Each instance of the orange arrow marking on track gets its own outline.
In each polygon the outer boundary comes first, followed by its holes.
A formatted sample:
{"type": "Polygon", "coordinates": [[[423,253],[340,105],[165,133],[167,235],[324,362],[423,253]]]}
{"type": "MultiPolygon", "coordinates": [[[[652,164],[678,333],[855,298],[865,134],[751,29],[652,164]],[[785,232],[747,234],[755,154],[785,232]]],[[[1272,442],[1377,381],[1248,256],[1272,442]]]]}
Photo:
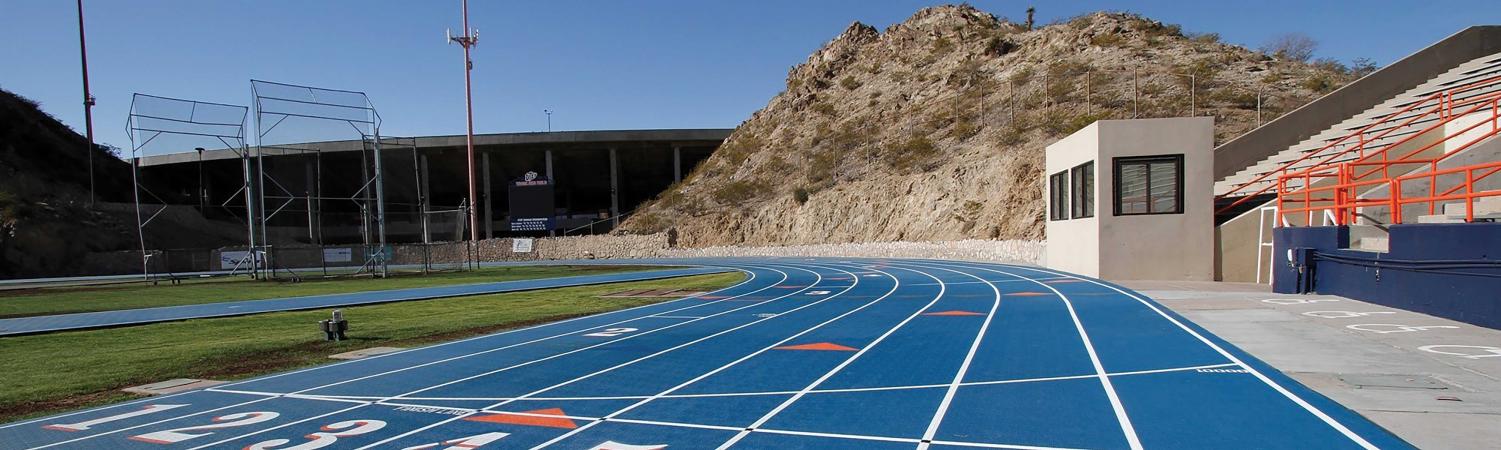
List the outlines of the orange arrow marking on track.
{"type": "Polygon", "coordinates": [[[825,351],[857,351],[857,349],[841,345],[825,342],[820,343],[816,343],[777,347],[774,349],[781,350],[802,350],[825,351]]]}
{"type": "Polygon", "coordinates": [[[945,311],[937,312],[925,313],[922,315],[931,316],[982,316],[985,314],[981,313],[968,311],[950,310],[952,311],[945,311]]]}
{"type": "Polygon", "coordinates": [[[550,408],[516,413],[504,413],[470,417],[463,420],[480,422],[534,426],[554,428],[571,429],[577,428],[576,423],[569,419],[560,408],[550,408]],[[544,416],[558,416],[556,417],[542,417],[544,416]]]}

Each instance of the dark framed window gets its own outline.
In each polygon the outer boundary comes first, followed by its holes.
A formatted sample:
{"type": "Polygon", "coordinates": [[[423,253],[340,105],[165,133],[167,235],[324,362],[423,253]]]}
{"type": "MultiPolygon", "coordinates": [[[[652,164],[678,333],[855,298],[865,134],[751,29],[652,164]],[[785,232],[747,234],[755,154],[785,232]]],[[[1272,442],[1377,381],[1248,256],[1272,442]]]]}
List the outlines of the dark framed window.
{"type": "Polygon", "coordinates": [[[1179,214],[1183,213],[1183,155],[1178,155],[1114,158],[1114,215],[1179,214]]]}
{"type": "Polygon", "coordinates": [[[1049,176],[1049,187],[1050,221],[1067,220],[1069,217],[1069,196],[1068,171],[1063,171],[1049,176]]]}
{"type": "Polygon", "coordinates": [[[1070,169],[1070,179],[1072,195],[1072,212],[1071,217],[1076,219],[1093,217],[1095,205],[1094,196],[1094,162],[1090,161],[1070,169]]]}

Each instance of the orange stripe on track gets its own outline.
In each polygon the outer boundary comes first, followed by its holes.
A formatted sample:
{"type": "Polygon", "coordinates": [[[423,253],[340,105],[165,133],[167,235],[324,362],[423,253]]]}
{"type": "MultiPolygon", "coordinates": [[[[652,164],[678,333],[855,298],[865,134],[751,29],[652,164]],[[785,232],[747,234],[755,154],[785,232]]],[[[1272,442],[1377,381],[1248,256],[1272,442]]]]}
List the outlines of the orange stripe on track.
{"type": "Polygon", "coordinates": [[[952,311],[947,311],[924,313],[925,316],[982,316],[986,314],[968,311],[950,310],[952,311]]]}
{"type": "Polygon", "coordinates": [[[823,351],[857,351],[857,349],[846,346],[825,342],[820,343],[816,343],[777,347],[774,349],[781,350],[800,350],[823,351]]]}

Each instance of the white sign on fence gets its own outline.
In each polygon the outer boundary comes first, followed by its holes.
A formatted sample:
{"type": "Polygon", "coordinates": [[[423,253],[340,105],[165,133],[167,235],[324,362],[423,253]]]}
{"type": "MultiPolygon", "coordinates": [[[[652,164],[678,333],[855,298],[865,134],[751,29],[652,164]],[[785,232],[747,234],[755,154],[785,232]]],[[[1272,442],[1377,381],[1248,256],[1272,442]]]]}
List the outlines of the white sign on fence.
{"type": "Polygon", "coordinates": [[[248,268],[249,266],[247,259],[249,251],[221,251],[219,257],[221,269],[230,270],[234,269],[244,263],[244,267],[248,268]]]}
{"type": "Polygon", "coordinates": [[[325,248],[323,251],[323,256],[324,262],[352,262],[352,248],[325,248]]]}
{"type": "Polygon", "coordinates": [[[513,244],[512,249],[513,253],[530,253],[533,249],[534,240],[529,238],[519,238],[511,240],[513,244]]]}

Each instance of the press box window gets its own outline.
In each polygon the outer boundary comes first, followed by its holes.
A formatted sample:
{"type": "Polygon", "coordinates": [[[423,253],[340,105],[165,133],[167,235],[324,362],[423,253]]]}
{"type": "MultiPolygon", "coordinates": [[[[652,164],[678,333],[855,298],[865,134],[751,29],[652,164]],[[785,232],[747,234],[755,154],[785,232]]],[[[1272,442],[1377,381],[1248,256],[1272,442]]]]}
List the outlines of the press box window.
{"type": "Polygon", "coordinates": [[[1094,217],[1094,162],[1092,161],[1075,167],[1070,170],[1072,198],[1072,219],[1094,217]]]}
{"type": "Polygon", "coordinates": [[[1120,158],[1114,159],[1114,215],[1182,214],[1183,155],[1163,156],[1120,158]]]}
{"type": "Polygon", "coordinates": [[[1069,198],[1068,171],[1064,171],[1049,176],[1050,220],[1067,220],[1069,217],[1069,198]]]}

